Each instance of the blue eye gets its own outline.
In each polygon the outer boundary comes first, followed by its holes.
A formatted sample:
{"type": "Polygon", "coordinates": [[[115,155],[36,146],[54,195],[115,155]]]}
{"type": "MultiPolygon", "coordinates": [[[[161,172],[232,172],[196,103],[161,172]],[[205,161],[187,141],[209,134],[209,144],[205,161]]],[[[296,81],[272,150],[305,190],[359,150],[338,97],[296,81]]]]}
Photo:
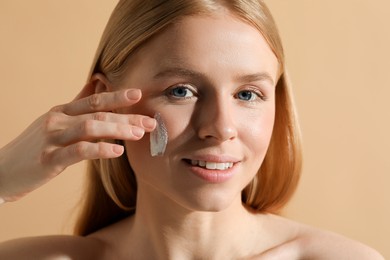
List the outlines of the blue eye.
{"type": "Polygon", "coordinates": [[[248,90],[244,90],[246,91],[242,91],[238,92],[237,97],[238,98],[245,101],[252,101],[256,100],[257,97],[258,99],[258,94],[254,93],[255,92],[248,90]]]}
{"type": "Polygon", "coordinates": [[[168,95],[169,95],[175,98],[181,98],[186,99],[194,97],[194,92],[184,85],[180,85],[175,87],[174,87],[169,90],[168,95]]]}

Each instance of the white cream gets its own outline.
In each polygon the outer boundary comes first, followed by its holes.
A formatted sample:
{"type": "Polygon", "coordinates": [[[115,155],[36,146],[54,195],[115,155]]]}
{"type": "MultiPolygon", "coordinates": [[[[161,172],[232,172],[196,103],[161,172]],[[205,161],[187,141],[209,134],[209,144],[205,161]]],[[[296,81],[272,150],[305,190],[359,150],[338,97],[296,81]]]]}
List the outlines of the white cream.
{"type": "Polygon", "coordinates": [[[5,203],[5,200],[4,199],[0,197],[0,205],[5,203]]]}
{"type": "Polygon", "coordinates": [[[150,137],[150,148],[151,156],[161,156],[164,154],[168,140],[168,135],[167,130],[160,114],[161,113],[156,113],[154,117],[157,121],[157,125],[155,129],[151,132],[150,137]]]}

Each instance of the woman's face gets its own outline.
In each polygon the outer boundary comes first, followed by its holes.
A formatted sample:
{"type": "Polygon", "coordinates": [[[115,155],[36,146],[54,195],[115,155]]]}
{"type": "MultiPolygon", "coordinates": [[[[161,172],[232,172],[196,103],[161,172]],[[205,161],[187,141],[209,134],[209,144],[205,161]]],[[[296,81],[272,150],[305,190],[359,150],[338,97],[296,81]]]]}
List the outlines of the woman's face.
{"type": "Polygon", "coordinates": [[[168,198],[191,210],[216,211],[224,209],[241,196],[241,192],[257,172],[266,154],[273,128],[275,108],[275,86],[278,70],[278,61],[263,37],[258,30],[227,13],[222,13],[212,16],[193,16],[184,18],[154,38],[141,48],[130,60],[128,73],[119,87],[124,88],[139,88],[142,92],[142,98],[139,103],[120,112],[153,116],[157,111],[161,114],[168,132],[169,140],[164,155],[160,157],[151,157],[149,135],[138,141],[129,141],[125,143],[128,159],[136,175],[139,189],[146,187],[155,191],[163,197],[168,198]]]}

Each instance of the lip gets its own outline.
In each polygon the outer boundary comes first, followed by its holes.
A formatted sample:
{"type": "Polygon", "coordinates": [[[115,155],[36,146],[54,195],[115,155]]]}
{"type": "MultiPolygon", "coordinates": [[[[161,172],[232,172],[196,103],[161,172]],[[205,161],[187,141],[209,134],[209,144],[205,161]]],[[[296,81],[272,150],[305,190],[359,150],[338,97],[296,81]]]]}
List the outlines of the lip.
{"type": "Polygon", "coordinates": [[[182,158],[185,159],[191,160],[206,161],[211,162],[224,163],[231,162],[236,163],[240,161],[237,157],[232,156],[228,155],[216,155],[208,154],[206,155],[200,155],[190,156],[186,158],[182,158]]]}
{"type": "Polygon", "coordinates": [[[183,158],[182,162],[183,161],[189,169],[191,173],[192,173],[197,177],[209,183],[216,183],[214,184],[226,182],[234,176],[236,172],[237,164],[241,161],[235,157],[227,155],[202,155],[200,156],[192,156],[189,158],[183,158]],[[203,161],[221,163],[233,163],[232,167],[224,170],[208,169],[197,166],[191,165],[191,160],[203,161]]]}

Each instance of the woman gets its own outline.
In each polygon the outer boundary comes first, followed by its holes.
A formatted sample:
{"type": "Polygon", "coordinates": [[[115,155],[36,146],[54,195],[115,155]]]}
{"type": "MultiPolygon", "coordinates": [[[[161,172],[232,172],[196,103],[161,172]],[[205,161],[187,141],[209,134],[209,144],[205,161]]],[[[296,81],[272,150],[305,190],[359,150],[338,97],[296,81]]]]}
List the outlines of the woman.
{"type": "Polygon", "coordinates": [[[382,259],[380,255],[370,248],[337,235],[311,228],[273,215],[284,206],[294,191],[298,181],[301,162],[299,138],[284,62],[283,49],[272,17],[262,1],[134,1],[120,1],[112,15],[102,38],[87,84],[74,101],[54,108],[37,120],[19,137],[0,151],[0,196],[3,201],[14,201],[53,178],[70,165],[85,159],[90,159],[88,174],[89,179],[84,207],[76,228],[76,236],[62,236],[22,239],[3,243],[0,247],[0,259],[35,259],[52,258],[89,259],[239,259],[243,258],[270,259],[382,259]],[[160,156],[152,156],[150,150],[150,133],[162,129],[163,124],[167,133],[167,146],[160,156]],[[23,163],[14,163],[16,157],[23,158],[23,163]],[[156,113],[162,120],[153,119],[156,113]]]}

